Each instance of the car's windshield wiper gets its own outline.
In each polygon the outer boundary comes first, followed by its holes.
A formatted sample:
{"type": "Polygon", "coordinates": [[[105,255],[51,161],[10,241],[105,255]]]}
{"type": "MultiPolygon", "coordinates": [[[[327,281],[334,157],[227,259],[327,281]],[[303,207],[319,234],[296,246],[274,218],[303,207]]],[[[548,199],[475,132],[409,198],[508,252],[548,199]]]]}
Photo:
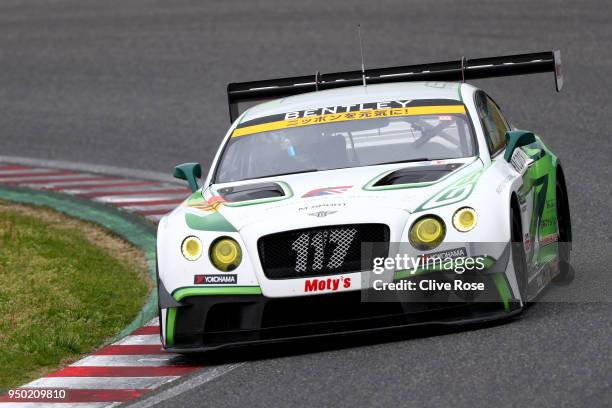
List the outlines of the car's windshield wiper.
{"type": "Polygon", "coordinates": [[[415,162],[426,161],[430,161],[433,159],[425,158],[417,158],[415,159],[410,159],[394,161],[379,163],[375,164],[378,165],[394,164],[405,163],[415,162]]]}
{"type": "Polygon", "coordinates": [[[304,170],[294,171],[292,172],[280,173],[268,175],[260,176],[262,178],[275,177],[289,175],[304,173],[316,172],[320,170],[318,169],[306,169],[304,170]]]}

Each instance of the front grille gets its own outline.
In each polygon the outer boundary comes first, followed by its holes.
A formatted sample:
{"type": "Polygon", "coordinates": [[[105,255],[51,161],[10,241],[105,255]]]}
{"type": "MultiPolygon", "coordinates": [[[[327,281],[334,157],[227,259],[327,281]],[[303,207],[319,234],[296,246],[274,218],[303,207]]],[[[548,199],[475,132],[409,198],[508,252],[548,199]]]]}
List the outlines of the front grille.
{"type": "Polygon", "coordinates": [[[300,278],[330,275],[351,272],[356,272],[371,268],[374,257],[387,257],[389,245],[389,228],[383,224],[349,224],[305,229],[283,232],[264,236],[258,240],[258,251],[264,273],[268,279],[300,278]],[[362,243],[379,243],[370,249],[362,254],[362,243]]]}

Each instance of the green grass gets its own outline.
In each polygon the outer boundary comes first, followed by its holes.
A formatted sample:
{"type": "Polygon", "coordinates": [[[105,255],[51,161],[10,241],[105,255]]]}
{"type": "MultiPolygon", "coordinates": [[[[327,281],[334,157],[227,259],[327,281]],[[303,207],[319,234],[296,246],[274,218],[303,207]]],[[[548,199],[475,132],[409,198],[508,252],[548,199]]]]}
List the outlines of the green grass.
{"type": "Polygon", "coordinates": [[[0,390],[17,386],[60,367],[95,349],[116,334],[132,320],[144,303],[150,286],[141,253],[126,243],[95,226],[71,219],[46,210],[22,206],[10,206],[0,202],[0,390]]]}

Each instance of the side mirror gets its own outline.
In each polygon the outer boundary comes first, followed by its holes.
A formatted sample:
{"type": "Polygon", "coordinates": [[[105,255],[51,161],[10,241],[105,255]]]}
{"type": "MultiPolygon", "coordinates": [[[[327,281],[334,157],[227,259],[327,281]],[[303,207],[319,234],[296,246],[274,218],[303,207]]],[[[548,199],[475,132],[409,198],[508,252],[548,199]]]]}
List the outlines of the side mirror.
{"type": "Polygon", "coordinates": [[[197,191],[199,187],[197,181],[198,178],[201,178],[202,175],[201,166],[199,163],[185,163],[179,165],[175,167],[173,174],[174,177],[179,179],[186,180],[190,188],[193,192],[197,191]]]}
{"type": "Polygon", "coordinates": [[[506,132],[506,146],[504,155],[504,159],[508,162],[510,162],[513,153],[516,148],[522,146],[528,145],[535,142],[535,136],[532,132],[526,131],[519,130],[515,131],[510,131],[506,132]]]}

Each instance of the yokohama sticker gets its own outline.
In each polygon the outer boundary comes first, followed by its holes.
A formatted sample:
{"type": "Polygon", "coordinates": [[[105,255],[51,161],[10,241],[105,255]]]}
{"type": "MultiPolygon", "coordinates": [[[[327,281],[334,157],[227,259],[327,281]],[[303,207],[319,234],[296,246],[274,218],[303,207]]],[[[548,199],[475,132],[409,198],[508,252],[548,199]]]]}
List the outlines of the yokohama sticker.
{"type": "Polygon", "coordinates": [[[467,252],[465,247],[458,248],[441,251],[431,253],[422,255],[422,260],[433,259],[447,259],[462,258],[467,257],[467,252]]]}
{"type": "Polygon", "coordinates": [[[216,274],[214,275],[194,275],[194,284],[237,284],[237,274],[216,274]]]}

